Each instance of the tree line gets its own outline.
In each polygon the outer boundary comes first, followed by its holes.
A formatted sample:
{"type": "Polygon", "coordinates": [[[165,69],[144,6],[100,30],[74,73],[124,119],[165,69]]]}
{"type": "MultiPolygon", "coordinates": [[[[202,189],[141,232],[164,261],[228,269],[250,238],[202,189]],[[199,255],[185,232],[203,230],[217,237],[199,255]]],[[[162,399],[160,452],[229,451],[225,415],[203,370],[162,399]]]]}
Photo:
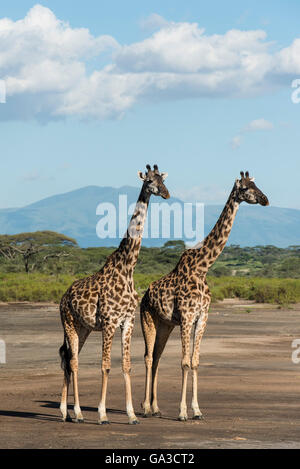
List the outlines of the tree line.
{"type": "MultiPolygon", "coordinates": [[[[50,231],[41,231],[32,233],[23,233],[12,235],[0,235],[0,272],[4,273],[23,272],[29,273],[65,274],[76,275],[81,274],[85,275],[99,270],[107,258],[116,248],[100,247],[80,248],[75,240],[63,234],[50,231]]],[[[300,278],[300,246],[291,246],[287,248],[280,248],[272,246],[241,247],[237,245],[228,245],[211,269],[209,275],[217,277],[223,276],[300,278]]],[[[142,247],[136,268],[136,274],[166,274],[175,266],[186,246],[182,240],[173,240],[167,242],[161,247],[150,248],[142,247]]]]}

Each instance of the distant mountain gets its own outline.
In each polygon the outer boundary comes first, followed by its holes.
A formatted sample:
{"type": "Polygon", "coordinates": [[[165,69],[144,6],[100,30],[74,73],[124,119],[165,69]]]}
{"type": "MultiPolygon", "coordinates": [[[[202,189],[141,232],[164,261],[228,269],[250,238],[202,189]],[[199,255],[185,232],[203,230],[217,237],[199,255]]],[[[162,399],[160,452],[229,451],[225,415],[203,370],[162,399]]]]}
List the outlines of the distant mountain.
{"type": "MultiPolygon", "coordinates": [[[[0,234],[12,234],[42,230],[51,230],[59,232],[76,239],[81,247],[98,246],[113,246],[118,245],[130,218],[123,220],[123,226],[119,234],[119,228],[120,224],[118,208],[120,195],[127,195],[127,206],[136,203],[139,192],[138,188],[126,186],[120,188],[89,186],[67,193],[53,196],[19,209],[0,209],[0,234]],[[96,209],[99,204],[113,213],[116,206],[116,235],[112,238],[100,239],[96,233],[96,227],[99,222],[105,228],[104,223],[107,212],[103,211],[103,215],[96,214],[96,209]]],[[[227,244],[238,244],[242,246],[269,245],[275,245],[279,247],[287,247],[291,245],[300,244],[300,210],[271,207],[250,206],[243,203],[240,208],[227,244]]],[[[169,239],[183,238],[189,245],[201,240],[201,235],[191,240],[184,236],[184,222],[179,222],[183,235],[174,237],[174,227],[176,223],[171,216],[170,223],[170,236],[162,238],[162,226],[156,238],[143,238],[143,246],[160,246],[169,239]]],[[[205,205],[204,210],[204,236],[208,233],[214,225],[223,209],[222,205],[205,205]]],[[[149,233],[155,224],[151,224],[153,203],[160,202],[170,205],[176,203],[178,209],[183,211],[184,204],[181,200],[174,198],[164,201],[160,198],[152,197],[149,209],[149,233]]],[[[196,210],[194,206],[192,214],[191,227],[195,229],[196,210]]],[[[163,216],[161,225],[165,226],[165,221],[163,216]]]]}

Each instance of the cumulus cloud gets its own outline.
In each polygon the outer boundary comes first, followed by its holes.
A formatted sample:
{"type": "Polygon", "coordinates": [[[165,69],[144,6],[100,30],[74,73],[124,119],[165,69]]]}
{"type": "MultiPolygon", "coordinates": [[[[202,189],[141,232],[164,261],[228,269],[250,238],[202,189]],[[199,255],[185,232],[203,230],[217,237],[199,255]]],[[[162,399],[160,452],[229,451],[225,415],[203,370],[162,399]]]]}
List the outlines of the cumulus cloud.
{"type": "Polygon", "coordinates": [[[238,149],[241,145],[242,141],[242,137],[239,135],[234,137],[233,137],[230,143],[232,149],[234,150],[238,149]]]}
{"type": "Polygon", "coordinates": [[[169,22],[155,13],[144,20],[144,28],[156,30],[142,41],[127,45],[121,45],[110,35],[93,36],[87,28],[72,28],[68,23],[57,18],[50,9],[36,4],[22,20],[14,21],[7,18],[0,19],[0,78],[6,82],[7,104],[0,107],[0,119],[27,119],[36,118],[40,120],[59,119],[73,116],[85,119],[121,118],[133,105],[147,101],[208,97],[249,97],[276,90],[294,74],[300,72],[300,39],[296,38],[291,45],[276,52],[272,52],[264,30],[242,31],[237,29],[228,31],[224,34],[207,35],[197,23],[181,23],[169,22]],[[102,64],[106,59],[106,65],[96,67],[98,57],[102,64]]]}
{"type": "Polygon", "coordinates": [[[143,72],[154,72],[184,74],[201,74],[212,79],[211,83],[213,87],[225,79],[221,72],[229,72],[234,75],[237,71],[263,74],[267,66],[264,61],[267,57],[267,44],[262,41],[267,37],[265,31],[244,31],[232,30],[223,35],[205,36],[203,28],[199,29],[197,23],[172,23],[163,28],[144,41],[120,48],[115,57],[116,66],[122,71],[143,72]],[[218,80],[213,81],[213,78],[219,73],[218,80]]]}
{"type": "Polygon", "coordinates": [[[140,26],[142,30],[147,31],[152,31],[156,29],[162,28],[168,25],[170,23],[161,16],[155,13],[154,13],[145,18],[140,21],[140,26]]]}
{"type": "Polygon", "coordinates": [[[264,118],[259,118],[261,119],[254,120],[249,123],[245,128],[244,131],[249,131],[268,130],[272,130],[274,126],[272,125],[274,124],[269,121],[265,120],[264,118]]]}
{"type": "Polygon", "coordinates": [[[189,188],[185,189],[181,189],[173,191],[173,196],[178,198],[185,202],[190,202],[192,203],[197,202],[202,203],[215,204],[222,203],[227,196],[228,195],[225,190],[215,185],[203,185],[201,186],[196,186],[189,188]]]}
{"type": "Polygon", "coordinates": [[[108,50],[116,50],[119,46],[115,39],[106,35],[94,38],[86,28],[72,29],[67,23],[57,19],[51,10],[40,5],[35,5],[28,13],[24,19],[15,22],[6,18],[0,19],[0,76],[6,84],[7,104],[1,108],[0,119],[19,118],[24,119],[33,117],[54,118],[60,115],[60,109],[64,104],[66,97],[71,90],[75,90],[81,82],[87,79],[86,66],[88,60],[108,50]]]}
{"type": "Polygon", "coordinates": [[[232,149],[235,150],[239,148],[241,146],[242,142],[242,135],[248,132],[264,131],[268,131],[273,129],[274,127],[273,123],[263,118],[261,118],[252,121],[248,124],[241,130],[239,135],[235,136],[231,141],[230,144],[232,149]]]}

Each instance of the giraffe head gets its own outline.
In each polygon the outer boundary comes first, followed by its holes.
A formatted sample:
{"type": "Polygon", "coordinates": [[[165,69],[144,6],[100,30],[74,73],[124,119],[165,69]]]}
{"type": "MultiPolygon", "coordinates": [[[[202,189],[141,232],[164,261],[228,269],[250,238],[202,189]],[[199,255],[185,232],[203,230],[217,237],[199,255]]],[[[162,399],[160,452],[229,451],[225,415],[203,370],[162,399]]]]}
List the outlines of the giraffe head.
{"type": "Polygon", "coordinates": [[[148,194],[153,194],[157,196],[160,196],[165,199],[169,199],[170,197],[168,190],[164,184],[164,181],[168,175],[167,173],[160,173],[157,165],[154,165],[153,170],[152,170],[150,165],[146,165],[147,171],[145,174],[139,170],[138,175],[143,182],[144,182],[143,187],[143,191],[148,194]]]}
{"type": "Polygon", "coordinates": [[[254,178],[250,177],[248,170],[246,173],[242,172],[240,174],[242,179],[237,179],[235,185],[237,193],[236,198],[239,203],[244,201],[250,204],[259,204],[263,206],[269,205],[268,199],[258,187],[254,184],[254,178]]]}

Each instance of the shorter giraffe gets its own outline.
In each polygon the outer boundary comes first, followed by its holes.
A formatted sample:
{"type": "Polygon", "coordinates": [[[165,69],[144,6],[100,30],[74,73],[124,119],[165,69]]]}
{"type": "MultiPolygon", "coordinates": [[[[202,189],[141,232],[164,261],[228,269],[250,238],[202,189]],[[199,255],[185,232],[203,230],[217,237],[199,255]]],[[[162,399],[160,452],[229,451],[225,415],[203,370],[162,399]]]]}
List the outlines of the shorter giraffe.
{"type": "Polygon", "coordinates": [[[138,295],[134,287],[133,274],[140,250],[144,225],[151,194],[167,199],[171,196],[163,183],[168,173],[160,173],[156,164],[153,170],[148,164],[146,174],[138,173],[143,185],[136,206],[126,233],[118,248],[109,256],[100,271],[88,277],[75,281],[61,298],[60,309],[61,319],[64,330],[64,342],[60,349],[60,353],[64,377],[60,409],[64,420],[71,420],[67,410],[68,390],[71,376],[73,377],[74,399],[74,410],[77,422],[84,422],[79,403],[78,382],[78,356],[87,338],[92,331],[101,331],[103,339],[102,344],[102,380],[101,397],[98,409],[99,413],[99,424],[109,424],[106,412],[106,398],[109,372],[111,365],[111,353],[112,341],[117,327],[121,328],[122,366],[125,384],[126,408],[130,424],[139,423],[133,410],[130,377],[130,353],[131,337],[134,324],[135,312],[138,302],[138,295]]]}
{"type": "Polygon", "coordinates": [[[193,388],[192,401],[193,419],[202,419],[202,414],[199,408],[197,393],[197,371],[199,363],[200,347],[201,340],[205,330],[211,297],[206,280],[207,271],[221,253],[229,236],[240,203],[244,201],[250,204],[259,204],[265,206],[269,204],[267,197],[255,186],[254,179],[249,177],[249,173],[241,173],[241,180],[237,179],[226,204],[215,226],[205,239],[194,248],[186,250],[182,255],[176,267],[168,274],[150,285],[141,302],[141,322],[145,343],[145,359],[146,373],[145,398],[142,405],[145,417],[161,415],[157,401],[157,390],[158,368],[160,358],[170,334],[175,326],[180,326],[182,347],[182,387],[179,420],[184,421],[188,419],[186,400],[186,395],[188,371],[192,368],[193,388]],[[190,357],[190,337],[194,325],[194,339],[192,357],[190,357]]]}

